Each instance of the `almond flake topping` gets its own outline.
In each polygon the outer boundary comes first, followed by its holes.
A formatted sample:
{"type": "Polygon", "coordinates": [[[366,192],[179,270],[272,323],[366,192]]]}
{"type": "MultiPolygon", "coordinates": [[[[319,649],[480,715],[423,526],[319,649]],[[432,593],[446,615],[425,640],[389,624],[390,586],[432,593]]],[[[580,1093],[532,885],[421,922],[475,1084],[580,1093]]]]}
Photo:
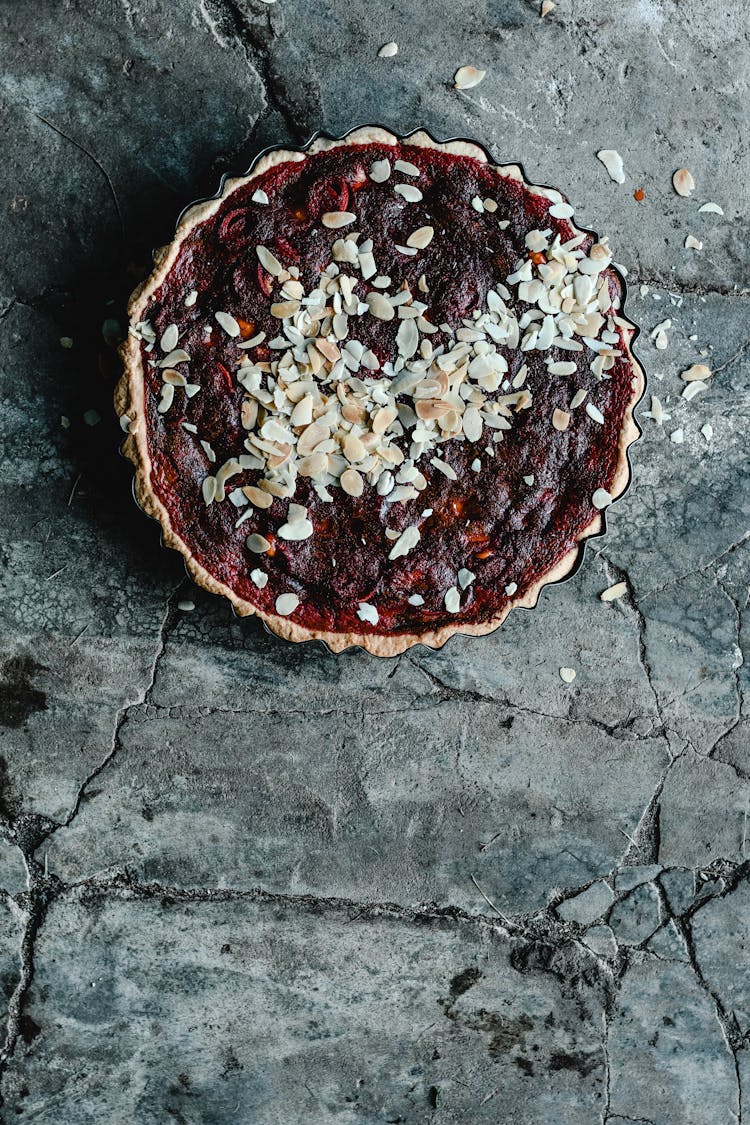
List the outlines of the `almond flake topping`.
{"type": "Polygon", "coordinates": [[[394,190],[404,198],[408,202],[417,202],[421,201],[423,197],[422,192],[412,184],[402,183],[394,185],[394,190]]]}
{"type": "Polygon", "coordinates": [[[398,45],[394,40],[383,45],[378,52],[378,57],[383,58],[387,58],[394,57],[398,52],[398,45]]]}
{"type": "Polygon", "coordinates": [[[724,212],[720,205],[714,202],[707,202],[698,209],[700,213],[712,213],[723,216],[724,212]]]}
{"type": "Polygon", "coordinates": [[[420,540],[421,536],[418,527],[414,526],[410,526],[405,529],[398,538],[390,552],[388,558],[392,561],[407,554],[410,550],[414,548],[420,540]]]}
{"type": "Polygon", "coordinates": [[[240,327],[234,316],[226,312],[220,311],[215,313],[215,319],[220,326],[225,330],[230,337],[237,338],[240,334],[240,327]]]}
{"type": "Polygon", "coordinates": [[[262,589],[267,585],[268,579],[268,574],[260,569],[255,567],[250,573],[250,577],[251,579],[258,589],[262,589]]]}
{"type": "Polygon", "coordinates": [[[419,249],[423,249],[427,247],[433,239],[434,233],[434,227],[427,225],[416,229],[407,239],[407,246],[419,249]]]}
{"type": "Polygon", "coordinates": [[[599,510],[602,510],[612,503],[613,498],[609,492],[603,488],[598,488],[593,494],[591,499],[594,507],[599,510]]]}
{"type": "Polygon", "coordinates": [[[454,75],[454,88],[459,90],[472,88],[478,85],[486,77],[486,71],[475,67],[471,65],[466,65],[459,68],[454,75]]]}
{"type": "Polygon", "coordinates": [[[273,276],[278,277],[281,273],[283,268],[281,264],[278,260],[265,246],[256,245],[256,254],[262,266],[273,276]]]}
{"type": "Polygon", "coordinates": [[[505,592],[507,596],[511,596],[515,594],[518,588],[517,583],[512,582],[505,586],[505,592]]]}
{"type": "Polygon", "coordinates": [[[350,212],[342,211],[336,211],[332,212],[327,212],[322,215],[321,220],[324,226],[331,229],[338,229],[351,224],[356,220],[356,215],[350,212]]]}
{"type": "Polygon", "coordinates": [[[554,409],[552,417],[552,424],[555,429],[559,431],[563,431],[567,430],[570,423],[571,418],[570,414],[560,409],[554,409]]]}
{"type": "Polygon", "coordinates": [[[394,170],[413,177],[417,177],[421,175],[419,167],[410,162],[401,159],[397,159],[394,164],[394,170]]]}
{"type": "Polygon", "coordinates": [[[251,200],[259,204],[266,205],[270,202],[267,193],[262,189],[258,188],[251,197],[251,200]]]}
{"type": "Polygon", "coordinates": [[[177,344],[179,336],[179,331],[177,325],[173,323],[169,325],[162,335],[160,343],[161,350],[166,353],[172,352],[175,348],[177,344]]]}
{"type": "Polygon", "coordinates": [[[559,674],[562,681],[567,684],[572,683],[575,679],[577,674],[575,669],[570,667],[559,667],[559,674]]]}
{"type": "Polygon", "coordinates": [[[373,182],[380,183],[387,181],[391,174],[391,166],[388,159],[381,159],[376,161],[371,165],[369,176],[373,182]]]}
{"type": "Polygon", "coordinates": [[[300,603],[299,597],[293,593],[285,593],[278,596],[275,603],[276,612],[281,616],[289,616],[297,609],[300,603]]]}
{"type": "Polygon", "coordinates": [[[363,621],[377,626],[379,619],[378,609],[370,603],[364,602],[360,602],[357,611],[357,617],[363,621]]]}
{"type": "Polygon", "coordinates": [[[447,591],[444,597],[444,604],[447,611],[454,614],[458,613],[460,609],[460,591],[456,586],[452,586],[447,591]]]}
{"type": "Polygon", "coordinates": [[[684,244],[685,248],[699,251],[703,249],[703,242],[692,235],[688,235],[685,240],[684,244]]]}

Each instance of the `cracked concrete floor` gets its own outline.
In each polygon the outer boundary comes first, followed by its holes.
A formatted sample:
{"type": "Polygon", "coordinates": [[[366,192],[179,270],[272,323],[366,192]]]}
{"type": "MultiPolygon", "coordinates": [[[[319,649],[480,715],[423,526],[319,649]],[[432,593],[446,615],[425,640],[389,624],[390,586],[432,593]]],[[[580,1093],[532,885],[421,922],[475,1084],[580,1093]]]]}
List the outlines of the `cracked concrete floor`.
{"type": "Polygon", "coordinates": [[[409,1122],[723,1125],[750,1119],[750,897],[747,825],[750,776],[747,643],[750,492],[748,488],[747,35],[742,9],[691,0],[631,0],[611,8],[588,0],[564,0],[542,21],[535,0],[437,0],[430,6],[359,0],[124,0],[97,5],[67,2],[0,6],[3,250],[0,257],[2,504],[0,510],[0,962],[8,1031],[0,1060],[3,1121],[180,1123],[409,1122]],[[154,526],[133,507],[110,402],[123,300],[188,200],[214,191],[221,171],[242,169],[262,145],[375,119],[404,130],[424,123],[440,136],[472,135],[570,195],[582,222],[607,231],[631,277],[630,315],[645,328],[639,351],[669,418],[662,427],[645,417],[633,488],[576,578],[486,640],[453,640],[442,653],[416,650],[392,662],[284,646],[186,582],[178,558],[160,550],[154,526]],[[690,404],[680,397],[679,371],[701,360],[715,370],[708,390],[690,404]],[[456,66],[470,61],[489,70],[482,85],[459,95],[449,84],[456,66]],[[628,181],[615,186],[593,154],[604,146],[622,152],[628,181]],[[698,185],[690,200],[673,194],[670,173],[685,164],[698,185]],[[622,600],[602,604],[599,593],[616,580],[628,585],[622,600]],[[649,332],[669,318],[667,350],[655,350],[649,332]],[[399,41],[396,58],[377,59],[381,43],[399,41]],[[698,213],[705,200],[718,201],[726,215],[698,213]],[[683,248],[689,232],[705,242],[700,253],[683,248]],[[562,684],[559,667],[575,667],[575,682],[562,684]]]}

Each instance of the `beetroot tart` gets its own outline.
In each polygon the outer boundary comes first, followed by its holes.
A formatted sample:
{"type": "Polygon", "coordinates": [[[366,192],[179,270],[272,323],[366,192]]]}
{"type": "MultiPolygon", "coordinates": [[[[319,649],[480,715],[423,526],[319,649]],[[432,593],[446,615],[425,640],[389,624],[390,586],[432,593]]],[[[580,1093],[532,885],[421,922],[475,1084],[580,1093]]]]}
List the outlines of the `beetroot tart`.
{"type": "Polygon", "coordinates": [[[372,126],[336,140],[323,136],[303,150],[275,149],[261,156],[247,176],[226,182],[219,197],[189,209],[149,279],[135,291],[116,405],[127,434],[123,450],[136,466],[135,491],[141,506],[161,522],[165,543],[179,550],[196,582],[228,597],[239,615],[257,614],[276,633],[291,640],[321,639],[336,651],[354,644],[388,656],[419,642],[438,648],[452,633],[483,634],[497,627],[513,607],[535,605],[541,588],[573,571],[586,538],[602,531],[604,510],[629,484],[628,448],[638,434],[632,411],[643,390],[643,374],[629,348],[636,328],[622,315],[624,285],[606,241],[572,224],[573,209],[557,191],[530,185],[516,165],[494,166],[481,146],[465,142],[438,143],[422,131],[404,139],[372,126]]]}

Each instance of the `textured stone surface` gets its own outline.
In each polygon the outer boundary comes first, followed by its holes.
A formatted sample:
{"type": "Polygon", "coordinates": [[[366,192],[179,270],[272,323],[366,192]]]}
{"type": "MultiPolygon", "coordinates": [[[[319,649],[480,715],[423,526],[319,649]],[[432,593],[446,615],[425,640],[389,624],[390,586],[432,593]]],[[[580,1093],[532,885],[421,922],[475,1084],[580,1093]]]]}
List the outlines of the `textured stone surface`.
{"type": "Polygon", "coordinates": [[[428,9],[373,0],[312,5],[299,0],[128,0],[101,6],[63,3],[0,9],[3,249],[0,264],[0,970],[8,1030],[0,1058],[4,1118],[74,1125],[98,1121],[315,1122],[733,1123],[750,1114],[748,955],[750,748],[747,645],[750,541],[748,303],[747,53],[742,7],[650,0],[613,7],[564,0],[542,21],[535,0],[439,1],[428,9]],[[537,612],[516,614],[497,635],[387,661],[284,646],[189,584],[177,558],[159,549],[156,529],[133,506],[110,401],[124,300],[184,205],[273,141],[301,141],[321,125],[336,133],[374,117],[402,131],[425,124],[440,136],[471,135],[569,195],[582,223],[607,231],[630,274],[629,314],[645,328],[638,349],[668,417],[661,428],[644,415],[632,489],[572,582],[545,592],[537,612]],[[683,401],[679,371],[700,360],[716,372],[707,392],[683,401]],[[484,83],[461,94],[450,87],[456,66],[469,62],[488,68],[484,83]],[[628,180],[615,186],[594,154],[604,146],[621,151],[628,180]],[[685,164],[698,185],[690,200],[673,193],[669,177],[685,164]],[[667,318],[669,348],[657,351],[648,334],[667,318]],[[624,580],[627,596],[605,605],[598,594],[624,580]],[[387,39],[400,43],[395,59],[375,57],[387,39]],[[723,205],[725,217],[697,212],[709,198],[723,205]],[[700,253],[682,247],[689,232],[705,241],[700,253]],[[572,685],[561,683],[561,666],[577,669],[572,685]]]}

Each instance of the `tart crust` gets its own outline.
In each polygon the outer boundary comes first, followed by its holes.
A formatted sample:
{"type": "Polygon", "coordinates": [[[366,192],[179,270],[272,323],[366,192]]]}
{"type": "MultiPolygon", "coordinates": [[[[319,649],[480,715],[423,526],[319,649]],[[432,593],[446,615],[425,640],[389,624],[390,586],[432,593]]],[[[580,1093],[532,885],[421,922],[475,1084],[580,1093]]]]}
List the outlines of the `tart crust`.
{"type": "MultiPolygon", "coordinates": [[[[130,334],[119,349],[125,370],[114,392],[115,409],[120,417],[127,415],[131,420],[121,452],[135,465],[133,492],[140,507],[161,524],[163,544],[182,553],[189,576],[201,587],[228,598],[239,617],[257,615],[276,635],[294,642],[320,640],[336,653],[356,645],[375,655],[391,658],[418,644],[438,649],[454,634],[485,635],[499,627],[513,608],[536,606],[543,587],[570,577],[580,561],[585,540],[603,533],[605,516],[599,511],[579,533],[575,544],[559,561],[522,594],[508,602],[490,619],[475,623],[455,622],[419,633],[378,634],[311,629],[286,617],[265,611],[239,595],[226,584],[217,580],[194,556],[190,547],[173,527],[168,509],[159,499],[151,483],[152,464],[149,451],[144,396],[145,385],[140,342],[130,334]]],[[[262,153],[246,176],[224,180],[218,197],[191,206],[181,217],[173,241],[155,253],[155,271],[133,291],[127,307],[131,323],[139,322],[152,295],[164,281],[179,253],[182,242],[195,227],[216,213],[228,196],[279,163],[302,161],[309,155],[337,147],[373,143],[395,146],[405,142],[490,163],[488,155],[479,145],[461,140],[438,142],[423,130],[401,138],[380,126],[364,126],[336,139],[321,134],[305,150],[280,148],[262,153]]],[[[630,348],[637,329],[620,308],[618,316],[623,324],[623,341],[632,374],[632,393],[626,406],[619,435],[617,467],[609,491],[613,501],[622,495],[630,484],[629,448],[641,434],[632,412],[645,390],[645,374],[630,348]]],[[[559,191],[529,183],[518,164],[493,165],[501,175],[519,180],[527,191],[554,203],[565,202],[559,191]]],[[[571,218],[568,222],[576,233],[593,233],[581,230],[571,218]]]]}

